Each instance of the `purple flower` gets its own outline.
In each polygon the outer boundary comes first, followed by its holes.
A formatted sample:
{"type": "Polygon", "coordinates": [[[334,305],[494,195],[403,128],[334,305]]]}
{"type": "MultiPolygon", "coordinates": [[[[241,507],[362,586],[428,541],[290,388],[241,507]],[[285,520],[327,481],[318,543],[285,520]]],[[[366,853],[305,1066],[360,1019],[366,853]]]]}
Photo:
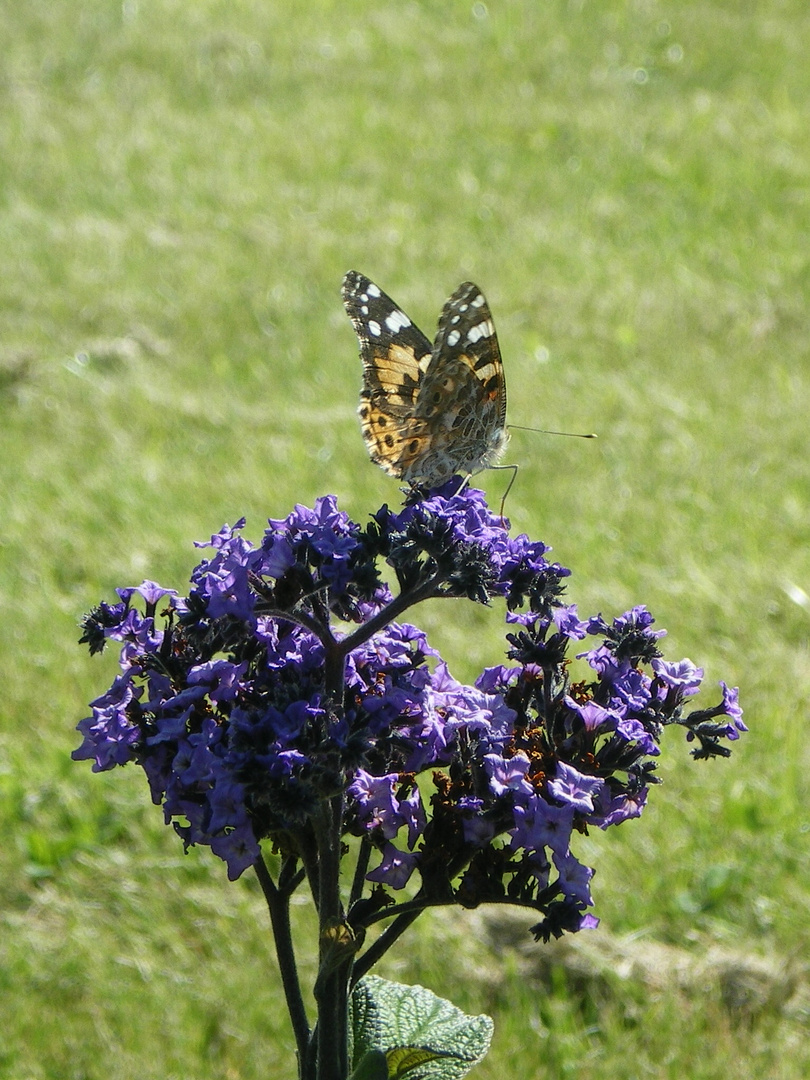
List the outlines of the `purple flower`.
{"type": "Polygon", "coordinates": [[[202,562],[192,574],[192,582],[195,587],[194,593],[205,602],[207,615],[213,619],[229,616],[248,622],[253,618],[253,611],[256,601],[255,593],[250,589],[248,572],[257,559],[257,554],[251,544],[235,534],[225,535],[228,530],[226,525],[220,533],[211,538],[211,545],[217,548],[212,559],[202,562]]]}
{"type": "Polygon", "coordinates": [[[556,776],[548,782],[548,789],[551,795],[574,809],[583,812],[594,811],[593,796],[599,793],[604,785],[604,781],[598,777],[588,776],[562,761],[557,761],[556,776]]]}
{"type": "Polygon", "coordinates": [[[489,786],[494,793],[500,796],[510,792],[516,792],[526,795],[532,795],[534,790],[527,777],[530,764],[528,757],[524,753],[520,752],[508,759],[494,753],[486,754],[483,760],[489,779],[489,786]]]}
{"type": "Polygon", "coordinates": [[[520,625],[534,630],[539,622],[544,629],[548,628],[550,618],[530,609],[524,612],[514,611],[507,611],[506,616],[506,623],[520,625]]]}
{"type": "Polygon", "coordinates": [[[225,660],[217,660],[198,665],[190,669],[188,675],[188,681],[192,686],[199,683],[207,685],[209,696],[213,702],[219,703],[233,700],[241,686],[241,680],[247,670],[247,662],[236,665],[225,660]]]}
{"type": "Polygon", "coordinates": [[[655,642],[666,634],[665,630],[652,631],[651,627],[655,620],[644,605],[639,605],[615,619],[609,626],[600,615],[587,620],[588,633],[592,635],[602,635],[604,639],[602,644],[595,649],[581,655],[601,674],[613,666],[619,668],[628,663],[634,667],[639,661],[648,662],[660,656],[655,642]]]}
{"type": "Polygon", "coordinates": [[[732,723],[726,727],[726,737],[732,741],[739,738],[739,734],[749,730],[743,721],[743,711],[738,702],[739,691],[737,687],[730,688],[721,680],[720,684],[723,695],[723,712],[732,719],[732,723]]]}
{"type": "Polygon", "coordinates": [[[282,535],[272,535],[267,538],[264,547],[264,556],[260,568],[262,573],[270,577],[279,579],[295,565],[295,553],[288,539],[282,535]]]}
{"type": "Polygon", "coordinates": [[[502,695],[482,692],[479,688],[461,685],[450,676],[446,665],[442,660],[437,666],[428,700],[431,707],[442,715],[448,733],[456,733],[461,727],[466,731],[475,731],[486,741],[502,744],[511,734],[516,712],[505,704],[502,695]]]}
{"type": "Polygon", "coordinates": [[[427,823],[427,818],[418,786],[414,785],[408,795],[400,799],[398,807],[399,813],[408,829],[408,846],[411,851],[424,831],[427,823]]]}
{"type": "Polygon", "coordinates": [[[366,875],[367,880],[387,885],[392,888],[398,890],[405,886],[419,863],[419,855],[400,851],[391,842],[386,842],[381,863],[377,868],[366,875]]]}
{"type": "Polygon", "coordinates": [[[362,529],[328,495],[269,524],[259,549],[242,537],[243,520],[212,535],[185,598],[151,581],[118,590],[119,604],[101,604],[83,621],[84,640],[95,653],[109,641],[120,641],[121,674],[78,726],[83,740],[73,758],[91,760],[97,772],[134,760],[144,768],[152,796],[187,847],[203,843],[226,862],[232,880],[257,861],[264,838],[283,856],[313,855],[325,805],[345,805],[342,833],[364,837],[361,851],[382,850],[381,861],[365,878],[379,886],[353,910],[358,923],[418,873],[425,893],[472,904],[499,895],[542,912],[535,933],[546,938],[597,924],[583,909],[590,904],[591,872],[570,851],[586,823],[605,829],[642,813],[666,725],[680,725],[703,757],[729,753],[719,742],[745,732],[737,690],[723,684],[723,704],[683,715],[682,703],[697,693],[703,672],[690,661],[666,662],[656,646],[664,632],[641,604],[608,623],[601,615],[583,621],[561,594],[570,571],[549,560],[549,547],[523,534],[513,537],[476,488],[460,491],[458,478],[426,496],[414,491],[398,514],[385,507],[362,529]],[[471,687],[457,680],[419,627],[386,616],[403,615],[416,600],[443,596],[506,602],[508,664],[486,668],[471,687]],[[572,642],[591,636],[588,673],[579,683],[567,657],[572,642]],[[415,775],[432,769],[430,802],[425,805],[415,775]],[[393,588],[380,580],[384,562],[393,588]]]}
{"type": "Polygon", "coordinates": [[[237,533],[246,525],[246,519],[242,516],[232,528],[226,524],[222,526],[218,533],[212,535],[208,541],[195,541],[194,546],[199,548],[210,547],[218,550],[229,545],[237,536],[237,533]]]}
{"type": "Polygon", "coordinates": [[[533,793],[524,803],[518,803],[513,810],[515,826],[511,831],[513,848],[523,848],[529,851],[540,851],[546,847],[562,855],[567,854],[574,820],[574,811],[571,806],[557,807],[552,805],[540,796],[533,793]]]}
{"type": "Polygon", "coordinates": [[[660,681],[668,687],[678,689],[682,697],[688,697],[698,693],[704,672],[702,668],[698,668],[688,658],[676,663],[669,663],[659,658],[654,658],[651,663],[651,667],[660,681]]]}
{"type": "Polygon", "coordinates": [[[617,734],[628,742],[634,742],[647,754],[654,756],[659,754],[660,750],[653,736],[639,719],[631,716],[626,716],[620,720],[617,726],[617,734]]]}
{"type": "Polygon", "coordinates": [[[177,596],[177,590],[164,588],[152,581],[144,580],[141,585],[130,589],[125,590],[131,595],[134,592],[138,592],[148,604],[155,605],[164,596],[177,596]]]}
{"type": "Polygon", "coordinates": [[[209,801],[212,813],[208,826],[211,833],[215,834],[220,833],[227,829],[243,828],[249,821],[245,804],[245,790],[244,785],[235,781],[225,773],[217,782],[212,789],[209,801]]]}
{"type": "Polygon", "coordinates": [[[620,720],[620,715],[615,711],[604,707],[593,701],[589,701],[581,705],[569,696],[565,696],[565,705],[578,715],[584,725],[586,731],[596,733],[603,733],[615,730],[620,720]]]}
{"type": "Polygon", "coordinates": [[[590,906],[592,902],[590,890],[590,882],[594,874],[594,870],[582,864],[570,853],[562,855],[555,852],[552,857],[558,872],[559,885],[566,898],[590,906]]]}
{"type": "Polygon", "coordinates": [[[666,635],[666,630],[649,631],[650,626],[656,621],[645,605],[638,605],[613,620],[612,629],[617,632],[649,632],[654,639],[666,635]]]}
{"type": "Polygon", "coordinates": [[[605,676],[616,668],[616,662],[612,651],[604,644],[600,644],[599,646],[587,652],[577,654],[578,659],[585,658],[588,663],[597,673],[601,677],[605,676]]]}
{"type": "Polygon", "coordinates": [[[336,496],[329,495],[317,499],[313,509],[298,504],[286,519],[271,520],[262,547],[264,558],[261,568],[269,576],[279,578],[297,563],[315,574],[337,594],[342,593],[351,581],[353,568],[362,550],[359,527],[352,522],[344,512],[338,510],[336,496]]]}
{"type": "Polygon", "coordinates": [[[82,745],[73,751],[72,758],[76,760],[93,760],[93,772],[106,771],[118,765],[123,765],[134,758],[134,749],[142,739],[141,728],[130,719],[130,708],[142,694],[142,690],[133,686],[129,674],[117,676],[109,691],[91,703],[92,716],[81,721],[76,727],[84,737],[82,745]]]}
{"type": "Polygon", "coordinates": [[[588,623],[580,621],[577,614],[577,604],[566,607],[554,607],[552,617],[559,631],[569,638],[582,639],[588,634],[588,623]]]}
{"type": "Polygon", "coordinates": [[[723,697],[723,711],[733,720],[739,731],[743,732],[748,730],[746,726],[742,723],[743,711],[738,702],[739,692],[738,687],[729,688],[725,682],[721,681],[720,685],[722,689],[723,697]]]}
{"type": "Polygon", "coordinates": [[[637,712],[643,711],[649,703],[651,698],[651,680],[644,672],[630,666],[626,661],[616,668],[609,672],[610,683],[613,702],[617,710],[626,707],[637,712]]]}
{"type": "Polygon", "coordinates": [[[210,844],[212,851],[226,862],[229,881],[233,881],[239,878],[244,871],[254,864],[260,855],[261,851],[249,822],[244,823],[226,833],[212,838],[210,844]]]}
{"type": "Polygon", "coordinates": [[[647,800],[648,789],[644,787],[632,796],[628,794],[618,795],[611,799],[608,794],[607,800],[600,799],[600,810],[603,802],[608,801],[604,813],[597,813],[589,817],[589,822],[597,825],[604,830],[613,825],[619,824],[628,819],[640,817],[647,800]]]}
{"type": "Polygon", "coordinates": [[[405,821],[394,793],[398,778],[397,774],[376,777],[360,768],[346,791],[348,796],[356,801],[358,818],[368,830],[379,829],[382,835],[389,840],[395,836],[405,821]]]}
{"type": "Polygon", "coordinates": [[[475,686],[486,693],[503,693],[515,679],[522,669],[518,666],[505,667],[500,665],[495,667],[485,668],[481,675],[476,679],[475,686]]]}

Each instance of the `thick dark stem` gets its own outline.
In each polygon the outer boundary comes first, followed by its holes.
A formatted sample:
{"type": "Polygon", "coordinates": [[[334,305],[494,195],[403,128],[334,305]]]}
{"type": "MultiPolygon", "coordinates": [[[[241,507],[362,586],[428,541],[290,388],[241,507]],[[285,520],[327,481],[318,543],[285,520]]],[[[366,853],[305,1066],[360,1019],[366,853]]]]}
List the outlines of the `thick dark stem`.
{"type": "Polygon", "coordinates": [[[312,828],[308,828],[297,837],[299,854],[305,871],[309,886],[316,908],[319,904],[320,888],[320,875],[321,871],[318,846],[316,839],[312,834],[312,828]]]}
{"type": "Polygon", "coordinates": [[[346,1080],[348,1073],[347,1047],[348,1037],[348,985],[354,951],[345,920],[339,889],[343,799],[341,794],[324,804],[318,831],[321,890],[319,900],[319,971],[314,990],[318,1011],[317,1036],[317,1080],[346,1080]]]}
{"type": "MultiPolygon", "coordinates": [[[[319,970],[314,989],[319,1019],[311,1035],[306,1024],[296,1031],[300,1080],[345,1080],[348,1075],[348,998],[355,944],[352,930],[347,924],[340,896],[340,872],[345,793],[341,793],[323,802],[314,822],[315,852],[301,847],[300,853],[318,910],[319,932],[319,970]]],[[[414,604],[438,594],[445,577],[437,573],[419,587],[398,596],[366,623],[341,640],[336,640],[328,624],[328,612],[324,611],[322,620],[303,614],[287,616],[317,635],[325,650],[325,695],[330,708],[340,715],[344,706],[346,657],[414,604]]],[[[401,916],[381,937],[391,944],[417,916],[416,912],[401,916]]],[[[264,867],[264,871],[272,890],[267,894],[272,919],[277,891],[264,867]]],[[[380,954],[374,947],[372,962],[380,954]]],[[[339,771],[340,765],[336,754],[335,765],[339,771]]],[[[368,854],[361,849],[361,861],[368,854]]]]}
{"type": "MultiPolygon", "coordinates": [[[[346,1080],[348,1073],[348,987],[354,949],[340,896],[340,873],[344,807],[344,792],[322,803],[314,823],[318,855],[319,892],[317,898],[319,929],[319,970],[314,990],[318,1011],[318,1020],[315,1032],[315,1065],[317,1080],[346,1080]]],[[[332,639],[325,642],[325,696],[335,711],[340,712],[343,707],[346,650],[344,642],[337,643],[332,639]]],[[[308,1064],[312,1067],[312,1045],[308,1064]]]]}
{"type": "Polygon", "coordinates": [[[268,906],[274,937],[281,978],[295,1039],[299,1063],[299,1076],[303,1075],[302,1070],[310,1035],[310,1031],[299,982],[291,932],[289,898],[293,888],[288,888],[283,891],[276,887],[261,854],[253,865],[268,906]]]}
{"type": "Polygon", "coordinates": [[[379,937],[354,964],[351,981],[352,987],[358,982],[413,923],[424,910],[425,905],[398,915],[394,920],[379,937]]]}
{"type": "Polygon", "coordinates": [[[365,876],[367,872],[371,854],[373,849],[367,837],[364,836],[361,840],[349,902],[349,908],[361,898],[365,882],[365,876]]]}

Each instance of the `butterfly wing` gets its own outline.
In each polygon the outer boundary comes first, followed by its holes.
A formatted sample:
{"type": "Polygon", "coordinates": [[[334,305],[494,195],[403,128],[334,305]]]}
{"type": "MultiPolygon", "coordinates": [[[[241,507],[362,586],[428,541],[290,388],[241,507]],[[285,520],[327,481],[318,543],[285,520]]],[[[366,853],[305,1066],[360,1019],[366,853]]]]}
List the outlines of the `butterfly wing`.
{"type": "Polygon", "coordinates": [[[431,473],[430,487],[442,482],[455,473],[472,474],[495,464],[505,449],[508,438],[506,427],[506,387],[503,365],[491,312],[482,291],[470,281],[459,287],[446,303],[441,314],[432,354],[419,390],[416,411],[417,420],[427,422],[435,430],[432,446],[433,462],[423,461],[425,471],[431,473]]]}
{"type": "Polygon", "coordinates": [[[364,439],[371,459],[391,475],[408,480],[418,471],[418,462],[429,444],[427,425],[416,414],[421,385],[433,352],[431,344],[405,313],[372,281],[355,270],[345,275],[342,290],[343,301],[360,343],[360,354],[363,364],[363,386],[358,410],[364,439]]]}

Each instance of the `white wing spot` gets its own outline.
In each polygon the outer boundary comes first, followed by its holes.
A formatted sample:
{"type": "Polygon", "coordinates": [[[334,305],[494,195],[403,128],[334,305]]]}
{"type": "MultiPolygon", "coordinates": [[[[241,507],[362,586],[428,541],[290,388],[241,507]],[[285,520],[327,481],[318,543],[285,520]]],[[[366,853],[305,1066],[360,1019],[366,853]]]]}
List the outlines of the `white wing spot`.
{"type": "Polygon", "coordinates": [[[458,324],[460,317],[458,314],[454,314],[456,315],[453,315],[450,321],[452,325],[458,324]]]}
{"type": "Polygon", "coordinates": [[[367,305],[368,304],[365,304],[361,305],[361,313],[364,315],[368,315],[369,309],[367,305]]]}
{"type": "Polygon", "coordinates": [[[468,307],[467,303],[459,305],[458,311],[463,313],[463,312],[467,311],[468,307]]]}
{"type": "Polygon", "coordinates": [[[476,308],[480,308],[485,302],[483,295],[479,293],[471,302],[471,306],[476,308]]]}
{"type": "Polygon", "coordinates": [[[367,325],[370,333],[374,336],[379,337],[381,334],[381,328],[379,323],[374,320],[370,320],[367,325]]]}
{"type": "Polygon", "coordinates": [[[368,295],[374,298],[378,298],[381,294],[380,290],[373,282],[369,282],[367,289],[368,295]]]}
{"type": "Polygon", "coordinates": [[[385,318],[385,323],[390,332],[394,334],[411,325],[411,321],[402,311],[395,309],[385,318]]]}
{"type": "Polygon", "coordinates": [[[359,297],[361,303],[367,303],[368,301],[368,295],[365,293],[361,293],[359,297]]]}
{"type": "Polygon", "coordinates": [[[453,328],[447,336],[447,341],[448,345],[453,346],[457,344],[460,339],[461,335],[459,331],[453,328]]]}
{"type": "Polygon", "coordinates": [[[482,338],[491,336],[494,332],[494,327],[491,320],[486,320],[470,328],[467,334],[467,342],[474,343],[478,341],[482,338]]]}

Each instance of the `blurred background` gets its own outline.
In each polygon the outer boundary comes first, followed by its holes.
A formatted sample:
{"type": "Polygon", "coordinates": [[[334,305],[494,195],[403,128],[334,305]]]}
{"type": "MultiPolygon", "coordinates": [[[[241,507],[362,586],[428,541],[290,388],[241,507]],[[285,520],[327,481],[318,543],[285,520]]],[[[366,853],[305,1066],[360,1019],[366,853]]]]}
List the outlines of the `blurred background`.
{"type": "MultiPolygon", "coordinates": [[[[475,1075],[493,1077],[803,1077],[810,1071],[808,767],[810,572],[808,287],[810,206],[810,9],[798,0],[666,4],[663,0],[504,0],[285,4],[255,0],[30,0],[0,5],[0,793],[0,1078],[289,1078],[293,1057],[262,899],[252,878],[229,885],[222,864],[203,849],[185,856],[135,769],[97,776],[69,759],[87,703],[110,684],[116,656],[92,659],[76,644],[82,612],[146,576],[183,592],[201,540],[245,514],[247,536],[258,542],[266,521],[330,491],[357,522],[400,496],[397,484],[368,461],[355,413],[362,369],[338,290],[348,268],[370,275],[431,338],[442,303],[468,277],[487,293],[505,361],[511,423],[600,434],[596,443],[514,431],[507,458],[521,467],[506,508],[514,529],[545,541],[572,571],[567,598],[608,618],[644,602],[668,631],[665,655],[705,667],[704,704],[719,700],[718,679],[739,686],[750,729],[730,760],[696,764],[672,731],[645,817],[609,834],[584,838],[577,855],[598,870],[593,891],[601,927],[554,951],[532,943],[525,912],[517,923],[449,912],[418,929],[380,973],[429,986],[470,1012],[489,1011],[497,1023],[492,1052],[475,1075]]],[[[413,614],[462,680],[504,657],[502,611],[434,603],[413,614]]],[[[506,474],[491,471],[476,478],[498,506],[506,474]]]]}

